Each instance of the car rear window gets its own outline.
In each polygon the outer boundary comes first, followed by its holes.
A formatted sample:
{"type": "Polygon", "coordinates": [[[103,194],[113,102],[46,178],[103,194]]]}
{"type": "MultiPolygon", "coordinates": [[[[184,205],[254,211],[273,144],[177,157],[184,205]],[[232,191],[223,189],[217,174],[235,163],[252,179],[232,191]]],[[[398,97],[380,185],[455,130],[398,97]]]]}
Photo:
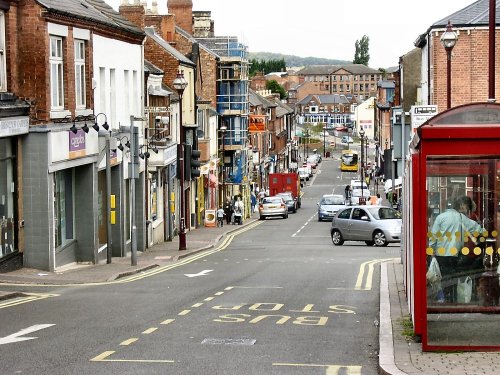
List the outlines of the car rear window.
{"type": "Polygon", "coordinates": [[[263,199],[263,203],[265,203],[280,204],[282,201],[282,199],[278,197],[268,197],[263,199]]]}

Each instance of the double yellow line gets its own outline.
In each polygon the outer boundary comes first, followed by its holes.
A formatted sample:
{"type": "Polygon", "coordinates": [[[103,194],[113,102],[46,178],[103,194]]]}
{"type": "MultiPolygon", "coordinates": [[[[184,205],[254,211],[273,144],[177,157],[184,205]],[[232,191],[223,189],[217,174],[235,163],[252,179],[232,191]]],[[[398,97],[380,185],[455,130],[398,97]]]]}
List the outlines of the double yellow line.
{"type": "Polygon", "coordinates": [[[400,258],[387,258],[385,259],[377,259],[365,262],[361,264],[356,283],[355,290],[371,290],[372,288],[373,275],[374,269],[374,265],[377,264],[392,261],[399,259],[400,258]],[[366,267],[368,268],[365,285],[366,286],[362,287],[363,281],[364,276],[366,267]]]}

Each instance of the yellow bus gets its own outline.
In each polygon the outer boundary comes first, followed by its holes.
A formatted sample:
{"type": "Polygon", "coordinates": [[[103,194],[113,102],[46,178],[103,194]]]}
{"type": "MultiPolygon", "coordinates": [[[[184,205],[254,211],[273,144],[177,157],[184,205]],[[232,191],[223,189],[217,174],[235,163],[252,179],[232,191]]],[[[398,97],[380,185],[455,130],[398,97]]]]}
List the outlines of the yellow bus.
{"type": "Polygon", "coordinates": [[[358,170],[358,164],[359,160],[357,151],[356,151],[349,149],[347,150],[342,150],[341,159],[341,165],[340,167],[341,171],[352,171],[357,172],[358,170]]]}

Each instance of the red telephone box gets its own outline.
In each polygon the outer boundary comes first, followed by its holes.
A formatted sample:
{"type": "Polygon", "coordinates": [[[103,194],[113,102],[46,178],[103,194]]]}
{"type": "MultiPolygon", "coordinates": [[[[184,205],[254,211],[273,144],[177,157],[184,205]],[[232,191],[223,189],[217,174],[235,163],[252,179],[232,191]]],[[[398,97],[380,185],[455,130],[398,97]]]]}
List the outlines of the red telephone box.
{"type": "Polygon", "coordinates": [[[415,333],[422,336],[422,347],[424,351],[462,350],[475,351],[500,351],[500,287],[498,271],[500,248],[500,104],[490,103],[474,103],[453,108],[435,116],[418,128],[410,146],[410,154],[404,185],[407,202],[404,213],[404,238],[403,243],[406,265],[405,278],[410,309],[413,318],[415,333]]]}

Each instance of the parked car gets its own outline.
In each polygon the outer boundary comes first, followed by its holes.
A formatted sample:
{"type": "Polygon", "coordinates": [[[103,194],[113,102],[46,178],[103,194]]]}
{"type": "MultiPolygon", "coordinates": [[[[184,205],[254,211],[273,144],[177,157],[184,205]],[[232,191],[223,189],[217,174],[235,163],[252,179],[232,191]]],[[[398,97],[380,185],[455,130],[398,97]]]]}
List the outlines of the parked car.
{"type": "Polygon", "coordinates": [[[339,210],[346,207],[345,203],[345,199],[343,195],[326,194],[322,196],[321,200],[318,203],[318,221],[321,221],[325,219],[331,220],[339,210]]]}
{"type": "Polygon", "coordinates": [[[331,231],[331,236],[333,244],[337,246],[341,245],[346,241],[363,241],[369,246],[386,246],[390,243],[395,243],[400,242],[401,237],[402,223],[401,214],[396,210],[390,207],[382,206],[351,206],[339,211],[332,220],[331,231]]]}
{"type": "Polygon", "coordinates": [[[278,196],[268,196],[270,197],[265,197],[260,201],[259,208],[259,216],[260,220],[264,220],[267,217],[276,216],[280,216],[285,219],[288,218],[288,209],[282,197],[278,196]]]}
{"type": "Polygon", "coordinates": [[[309,175],[309,171],[305,168],[298,168],[298,170],[299,176],[302,181],[309,181],[310,176],[309,175]]]}
{"type": "Polygon", "coordinates": [[[298,204],[296,199],[293,196],[291,192],[281,192],[283,193],[278,193],[276,196],[282,197],[288,209],[288,212],[296,213],[298,208],[298,204]]]}

